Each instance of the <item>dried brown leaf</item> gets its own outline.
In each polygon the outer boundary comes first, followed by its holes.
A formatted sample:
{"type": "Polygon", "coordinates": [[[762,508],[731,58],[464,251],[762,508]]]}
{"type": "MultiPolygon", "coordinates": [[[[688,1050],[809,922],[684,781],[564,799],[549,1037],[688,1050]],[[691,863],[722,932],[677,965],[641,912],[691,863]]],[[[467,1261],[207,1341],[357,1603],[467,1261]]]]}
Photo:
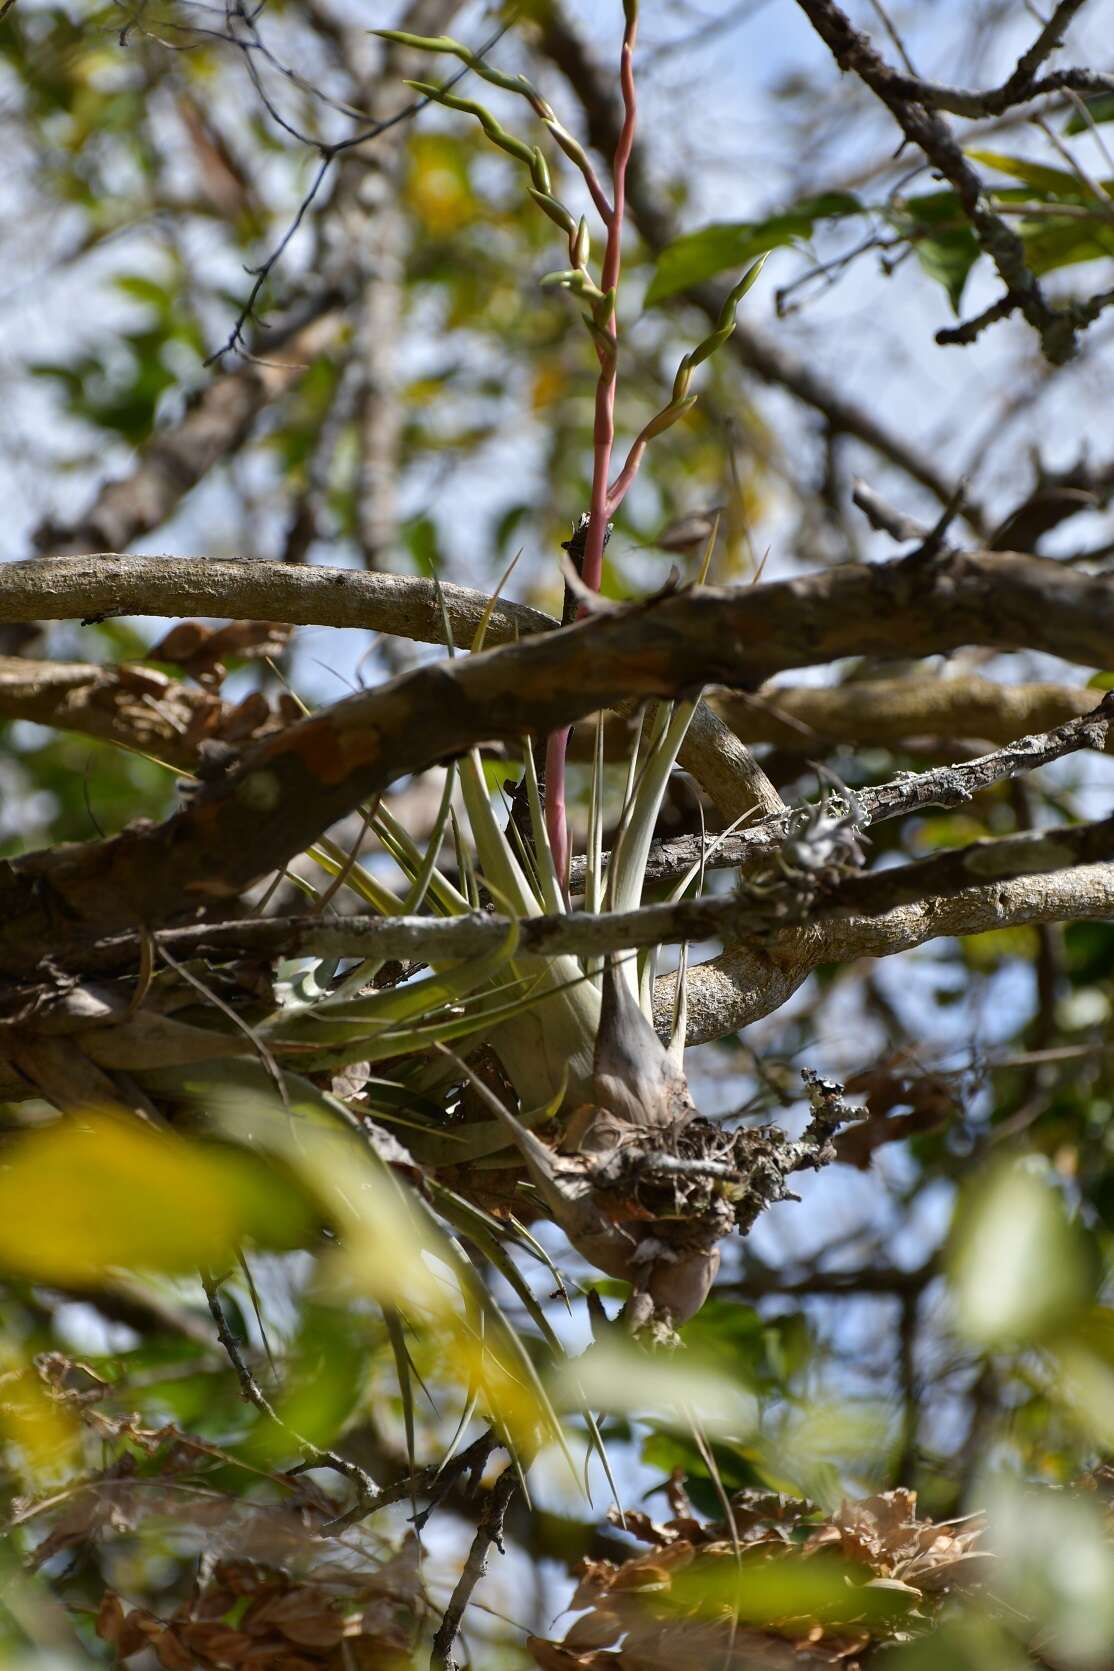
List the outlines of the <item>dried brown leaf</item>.
{"type": "Polygon", "coordinates": [[[115,1648],[121,1639],[126,1614],[119,1596],[112,1591],[106,1591],[102,1598],[97,1614],[95,1625],[96,1635],[115,1648]]]}

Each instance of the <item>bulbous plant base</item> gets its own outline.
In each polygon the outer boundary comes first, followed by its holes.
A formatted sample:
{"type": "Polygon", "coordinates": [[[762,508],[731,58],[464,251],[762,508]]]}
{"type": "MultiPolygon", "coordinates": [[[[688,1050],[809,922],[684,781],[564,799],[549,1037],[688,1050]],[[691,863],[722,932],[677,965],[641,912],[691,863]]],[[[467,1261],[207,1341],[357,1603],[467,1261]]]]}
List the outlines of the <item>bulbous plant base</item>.
{"type": "Polygon", "coordinates": [[[592,1101],[579,1106],[569,1118],[560,1147],[551,1147],[516,1119],[485,1089],[485,1099],[499,1109],[541,1199],[576,1250],[597,1269],[633,1285],[625,1320],[634,1331],[676,1327],[691,1318],[704,1303],[720,1264],[719,1242],[734,1229],[745,1235],[765,1207],[792,1196],[787,1180],[798,1170],[817,1169],[836,1157],[832,1140],[840,1126],[859,1112],[846,1104],[841,1086],[804,1069],[803,1076],[812,1111],[805,1133],[794,1143],[777,1127],[730,1132],[697,1114],[679,1061],[662,1043],[612,960],[604,973],[601,1014],[595,1047],[592,1101]]]}
{"type": "Polygon", "coordinates": [[[800,1140],[792,1141],[776,1126],[731,1132],[701,1117],[628,1135],[607,1154],[552,1158],[550,1191],[561,1203],[551,1208],[580,1253],[609,1274],[632,1282],[634,1289],[625,1318],[636,1332],[656,1321],[679,1327],[702,1307],[719,1267],[721,1240],[733,1231],[746,1235],[762,1211],[779,1200],[796,1199],[788,1184],[793,1173],[817,1169],[835,1159],[833,1139],[840,1126],[860,1112],[844,1102],[841,1086],[803,1071],[813,1114],[800,1140]]]}

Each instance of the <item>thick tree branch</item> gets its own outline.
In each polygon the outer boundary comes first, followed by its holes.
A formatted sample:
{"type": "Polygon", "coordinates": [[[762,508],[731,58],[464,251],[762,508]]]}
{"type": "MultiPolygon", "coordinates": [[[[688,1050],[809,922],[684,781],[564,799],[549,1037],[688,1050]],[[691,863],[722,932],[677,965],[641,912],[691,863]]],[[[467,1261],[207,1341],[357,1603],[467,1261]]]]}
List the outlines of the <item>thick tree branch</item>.
{"type": "MultiPolygon", "coordinates": [[[[276,728],[281,722],[258,691],[233,706],[146,667],[33,662],[19,657],[0,657],[0,717],[28,720],[73,731],[146,753],[188,770],[196,765],[200,744],[215,741],[237,744],[276,728]]],[[[756,808],[767,813],[782,808],[780,796],[737,735],[701,700],[681,750],[680,763],[708,793],[725,824],[756,808]]],[[[372,590],[398,630],[413,638],[444,641],[443,618],[426,582],[420,599],[387,575],[385,588],[372,590]]],[[[524,605],[500,604],[488,625],[487,638],[494,644],[556,627],[557,621],[524,605]]],[[[484,594],[446,585],[441,590],[456,637],[473,634],[488,604],[484,594]]],[[[267,571],[283,576],[320,571],[269,563],[267,571]]],[[[108,563],[148,565],[157,559],[105,558],[108,563]]],[[[197,578],[204,585],[203,559],[197,559],[197,578]]],[[[70,559],[56,558],[52,565],[60,571],[70,559]]],[[[113,587],[118,576],[108,570],[113,587]]]]}
{"type": "MultiPolygon", "coordinates": [[[[747,688],[790,668],[820,665],[846,656],[905,657],[944,653],[966,644],[1045,651],[1080,665],[1105,667],[1114,637],[1114,580],[1068,571],[1054,560],[1011,553],[947,552],[926,561],[912,558],[871,565],[846,564],[824,573],[732,591],[684,592],[636,615],[642,621],[702,620],[707,632],[707,671],[702,683],[747,688]],[[746,670],[737,659],[745,646],[746,670]]],[[[100,615],[203,616],[366,628],[434,643],[442,641],[441,609],[436,585],[425,579],[263,561],[106,553],[0,565],[0,621],[88,618],[100,615]]],[[[496,603],[486,637],[493,644],[551,629],[552,618],[523,604],[496,603]]],[[[446,584],[441,593],[458,642],[468,644],[487,603],[482,593],[446,584]]],[[[613,616],[590,627],[606,636],[615,630],[613,616]]]]}
{"type": "MultiPolygon", "coordinates": [[[[718,939],[726,944],[761,943],[786,925],[838,914],[877,915],[904,903],[981,886],[989,881],[1106,859],[1114,834],[1109,821],[979,842],[908,865],[848,877],[834,885],[803,891],[787,884],[764,892],[702,898],[619,913],[544,916],[519,924],[520,946],[533,954],[577,953],[587,955],[677,941],[718,939]]],[[[258,918],[164,931],[156,942],[178,957],[206,954],[307,955],[400,959],[472,958],[494,950],[504,942],[511,923],[501,916],[477,913],[445,921],[423,917],[258,918]]],[[[876,822],[928,806],[963,804],[979,789],[1102,742],[1114,718],[1113,693],[1091,714],[1046,735],[1028,737],[982,759],[902,778],[861,794],[864,822],[876,822]]],[[[134,932],[72,947],[72,964],[85,972],[135,966],[143,947],[134,932]]],[[[743,860],[764,861],[765,874],[777,883],[782,874],[772,865],[786,833],[786,816],[773,815],[741,838],[743,860]]],[[[69,961],[56,946],[51,954],[55,963],[69,961]]],[[[686,848],[690,864],[698,854],[686,848]]]]}
{"type": "Polygon", "coordinates": [[[1046,731],[1093,709],[1097,693],[1090,688],[1052,683],[999,684],[975,675],[937,677],[926,673],[924,677],[852,681],[834,686],[773,687],[750,696],[719,695],[714,702],[743,740],[806,753],[827,744],[899,743],[913,738],[976,739],[1002,744],[1027,732],[1046,731]]]}
{"type": "Polygon", "coordinates": [[[726,824],[756,809],[764,816],[784,811],[784,803],[778,791],[736,731],[727,725],[707,702],[703,700],[697,706],[679,757],[680,765],[692,774],[709,796],[726,824]]]}
{"type": "MultiPolygon", "coordinates": [[[[165,825],[130,829],[109,841],[15,860],[0,871],[0,903],[7,925],[4,967],[26,961],[28,944],[58,943],[94,924],[103,932],[143,924],[152,929],[238,892],[309,844],[322,829],[395,781],[489,738],[512,739],[551,731],[627,697],[664,697],[711,682],[745,689],[792,665],[811,665],[851,654],[935,654],[973,641],[1005,648],[1030,646],[1074,658],[1105,659],[1114,629],[1114,582],[1078,575],[1040,558],[953,554],[943,559],[837,569],[803,580],[738,590],[674,594],[489,652],[423,667],[365,695],[353,697],[255,745],[165,825]]],[[[281,620],[352,613],[352,598],[406,599],[422,610],[422,582],[341,571],[211,563],[206,566],[210,609],[222,570],[235,572],[240,595],[235,613],[281,620]],[[257,570],[271,571],[263,587],[257,570]]],[[[196,608],[197,581],[188,562],[129,562],[132,594],[162,614],[175,583],[196,608]]],[[[72,613],[51,581],[63,565],[31,561],[3,570],[0,599],[10,612],[17,589],[37,597],[33,613],[72,613]]]]}
{"type": "MultiPolygon", "coordinates": [[[[518,945],[525,954],[551,956],[572,953],[587,957],[661,944],[718,939],[726,945],[761,945],[787,924],[820,923],[833,916],[878,917],[900,906],[980,888],[986,883],[1103,861],[1114,854],[1114,822],[1108,821],[978,842],[920,861],[846,879],[814,900],[796,895],[788,882],[769,898],[748,895],[708,896],[675,904],[645,906],[628,912],[595,914],[580,912],[522,920],[518,945]]],[[[455,918],[350,916],[332,919],[310,916],[248,919],[160,932],[154,943],[177,956],[242,954],[415,960],[470,959],[498,950],[512,925],[504,916],[475,913],[455,918]]],[[[122,935],[86,949],[78,959],[85,970],[134,965],[139,945],[135,935],[122,935]]]]}
{"type": "MultiPolygon", "coordinates": [[[[877,918],[835,917],[775,934],[764,947],[739,946],[689,970],[687,1042],[692,1045],[720,1039],[779,1009],[818,966],[902,954],[932,939],[976,934],[994,929],[1034,923],[1109,919],[1114,916],[1114,864],[1102,863],[1036,877],[1026,876],[900,907],[877,918]]],[[[668,1033],[673,1011],[674,976],[658,980],[655,992],[655,1014],[659,1030],[668,1033]]]]}
{"type": "MultiPolygon", "coordinates": [[[[1111,724],[1111,698],[1108,694],[1096,708],[1047,732],[1027,735],[992,753],[955,764],[936,767],[922,773],[905,775],[886,784],[861,789],[856,796],[866,825],[934,807],[945,808],[961,806],[990,785],[1017,777],[1080,749],[1110,747],[1114,741],[1114,728],[1111,724]]],[[[705,860],[707,868],[749,868],[766,865],[785,837],[787,825],[785,817],[770,817],[720,841],[705,860]]],[[[647,868],[647,880],[658,883],[685,874],[700,858],[699,842],[694,837],[680,837],[654,844],[647,868]]],[[[582,866],[573,873],[574,886],[580,881],[582,866]]]]}

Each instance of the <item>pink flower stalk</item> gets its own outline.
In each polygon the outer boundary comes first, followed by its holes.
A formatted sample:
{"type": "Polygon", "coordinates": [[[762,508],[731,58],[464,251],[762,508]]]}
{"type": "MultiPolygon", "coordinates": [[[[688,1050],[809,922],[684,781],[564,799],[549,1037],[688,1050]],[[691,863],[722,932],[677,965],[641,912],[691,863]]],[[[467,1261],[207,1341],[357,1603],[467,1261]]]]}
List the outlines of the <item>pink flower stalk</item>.
{"type": "MultiPolygon", "coordinates": [[[[623,222],[625,217],[626,175],[634,141],[636,121],[636,97],[633,62],[638,16],[637,0],[623,0],[626,22],[621,54],[620,77],[625,116],[612,164],[613,199],[604,216],[607,234],[600,286],[606,299],[597,318],[596,348],[601,368],[596,392],[593,444],[593,474],[589,525],[581,574],[586,585],[596,592],[600,587],[609,513],[616,509],[633,477],[633,471],[618,499],[608,489],[615,435],[614,414],[618,364],[616,299],[620,276],[623,222]]],[[[546,754],[546,827],[561,888],[568,890],[570,858],[566,795],[566,758],[570,727],[550,734],[546,754]]]]}

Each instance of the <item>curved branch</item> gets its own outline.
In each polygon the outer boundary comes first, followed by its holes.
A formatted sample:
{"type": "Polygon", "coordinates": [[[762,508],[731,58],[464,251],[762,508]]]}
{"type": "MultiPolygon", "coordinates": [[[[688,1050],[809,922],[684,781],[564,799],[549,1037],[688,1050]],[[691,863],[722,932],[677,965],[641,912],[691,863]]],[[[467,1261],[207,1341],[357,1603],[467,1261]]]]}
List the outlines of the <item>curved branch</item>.
{"type": "MultiPolygon", "coordinates": [[[[437,586],[425,579],[253,559],[224,559],[202,556],[134,555],[106,552],[13,562],[0,566],[0,621],[21,623],[34,619],[94,619],[117,615],[265,619],[289,624],[365,628],[433,644],[444,640],[437,586]]],[[[553,618],[527,605],[497,602],[487,628],[487,642],[494,644],[552,629],[553,618]]],[[[445,583],[440,589],[457,642],[469,644],[489,601],[483,593],[445,583]]]]}
{"type": "MultiPolygon", "coordinates": [[[[1114,579],[1071,571],[1053,559],[1012,553],[950,551],[926,560],[913,557],[872,565],[849,564],[797,579],[740,589],[688,591],[654,602],[655,622],[684,622],[683,634],[706,630],[707,669],[690,668],[690,681],[751,689],[776,673],[851,656],[908,657],[950,652],[964,644],[1045,651],[1082,666],[1105,667],[1114,637],[1114,579]]],[[[435,644],[443,635],[438,587],[426,579],[266,561],[106,553],[9,563],[0,567],[0,622],[124,615],[237,617],[293,624],[369,628],[435,644]]],[[[499,601],[486,631],[489,644],[549,631],[553,618],[524,604],[499,601]]],[[[468,643],[488,603],[483,593],[447,584],[440,589],[455,636],[468,643]]],[[[645,609],[623,614],[624,621],[651,619],[645,609]]],[[[606,636],[615,628],[603,621],[586,625],[606,636]]],[[[626,694],[643,694],[636,682],[626,694]]]]}
{"type": "MultiPolygon", "coordinates": [[[[722,1038],[779,1009],[817,967],[827,964],[890,956],[913,949],[931,939],[978,934],[991,929],[1060,921],[1105,920],[1114,915],[1114,863],[1106,862],[1036,877],[1028,876],[906,905],[877,918],[834,918],[778,934],[764,947],[737,947],[689,970],[687,1040],[690,1046],[722,1038]]],[[[656,982],[655,1015],[659,1028],[667,1033],[673,1013],[675,977],[669,975],[656,982]]]]}
{"type": "Polygon", "coordinates": [[[1093,689],[1047,682],[1005,685],[974,675],[940,677],[927,673],[922,677],[852,681],[834,686],[775,686],[750,696],[721,696],[714,704],[745,743],[766,743],[801,754],[832,744],[894,744],[914,738],[975,739],[1002,744],[1029,731],[1046,731],[1093,709],[1096,694],[1093,689]]]}

